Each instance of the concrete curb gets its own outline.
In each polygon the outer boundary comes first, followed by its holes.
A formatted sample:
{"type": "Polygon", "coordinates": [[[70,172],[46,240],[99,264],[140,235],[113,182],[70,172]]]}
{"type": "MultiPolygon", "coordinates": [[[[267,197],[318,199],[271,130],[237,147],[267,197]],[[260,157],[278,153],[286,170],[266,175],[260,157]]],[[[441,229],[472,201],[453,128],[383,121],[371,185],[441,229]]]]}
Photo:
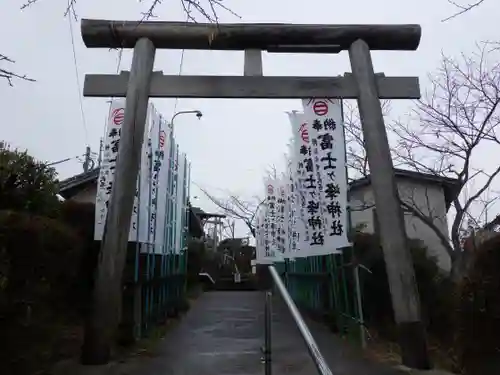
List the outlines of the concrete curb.
{"type": "Polygon", "coordinates": [[[435,369],[427,370],[420,370],[409,368],[403,365],[399,365],[394,367],[396,368],[396,369],[410,375],[456,375],[452,373],[451,373],[447,371],[435,369]]]}
{"type": "MultiPolygon", "coordinates": [[[[117,361],[111,362],[105,365],[97,366],[85,366],[80,364],[74,360],[63,361],[56,365],[50,373],[50,375],[124,375],[128,374],[140,365],[139,361],[134,361],[134,358],[131,358],[126,361],[122,362],[117,361]]],[[[436,369],[428,370],[420,370],[412,369],[402,365],[393,367],[397,370],[405,374],[412,375],[457,375],[446,371],[436,369]]]]}
{"type": "Polygon", "coordinates": [[[50,372],[50,375],[123,375],[128,374],[140,365],[139,361],[135,361],[131,358],[126,361],[121,362],[119,361],[112,361],[107,364],[94,366],[88,365],[81,365],[78,361],[74,360],[63,361],[56,364],[50,372]]]}

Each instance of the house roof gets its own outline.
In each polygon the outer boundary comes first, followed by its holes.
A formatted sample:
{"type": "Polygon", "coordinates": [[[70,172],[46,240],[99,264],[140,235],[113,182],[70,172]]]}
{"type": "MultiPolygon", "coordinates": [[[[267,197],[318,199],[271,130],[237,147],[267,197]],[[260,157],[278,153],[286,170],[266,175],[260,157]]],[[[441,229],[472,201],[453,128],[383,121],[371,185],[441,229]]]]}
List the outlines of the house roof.
{"type": "Polygon", "coordinates": [[[90,171],[82,173],[69,178],[59,182],[59,193],[62,197],[66,199],[74,195],[78,191],[82,190],[88,186],[96,182],[99,176],[99,168],[96,168],[90,171]]]}
{"type": "Polygon", "coordinates": [[[191,207],[191,210],[192,208],[194,214],[195,214],[201,219],[207,219],[215,217],[220,218],[224,218],[227,216],[223,214],[212,213],[208,213],[206,212],[202,209],[198,207],[191,207]]]}
{"type": "MultiPolygon", "coordinates": [[[[96,183],[99,176],[99,168],[92,169],[94,170],[76,175],[60,182],[59,183],[59,195],[66,199],[70,198],[78,192],[96,183]]],[[[203,225],[201,220],[213,217],[219,217],[223,218],[226,216],[221,214],[207,213],[199,207],[193,207],[189,202],[190,212],[190,229],[195,237],[201,237],[203,234],[203,225]]]]}
{"type": "MultiPolygon", "coordinates": [[[[419,172],[395,168],[394,170],[396,178],[399,180],[404,179],[411,180],[422,183],[438,185],[443,188],[445,198],[446,208],[448,210],[451,204],[456,197],[459,190],[459,181],[453,178],[443,177],[419,172]]],[[[370,175],[350,182],[350,189],[356,189],[370,185],[371,183],[370,175]]]]}
{"type": "MultiPolygon", "coordinates": [[[[70,197],[87,186],[96,182],[99,176],[99,168],[92,169],[94,170],[76,175],[60,182],[59,185],[59,193],[62,197],[66,198],[70,197]]],[[[191,209],[200,219],[205,219],[213,217],[218,217],[222,218],[226,217],[226,215],[215,213],[208,213],[201,209],[202,208],[192,206],[191,209]]]]}

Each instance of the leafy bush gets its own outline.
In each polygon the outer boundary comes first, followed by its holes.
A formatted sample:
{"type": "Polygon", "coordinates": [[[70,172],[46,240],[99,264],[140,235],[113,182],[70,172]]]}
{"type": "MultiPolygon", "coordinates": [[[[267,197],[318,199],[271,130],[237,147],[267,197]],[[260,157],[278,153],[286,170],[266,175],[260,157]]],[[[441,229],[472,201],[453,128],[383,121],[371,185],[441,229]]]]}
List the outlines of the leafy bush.
{"type": "Polygon", "coordinates": [[[86,243],[93,244],[94,238],[95,205],[92,203],[84,203],[67,200],[61,203],[60,214],[59,219],[76,230],[86,243]]]}
{"type": "Polygon", "coordinates": [[[455,348],[464,368],[468,374],[498,374],[500,370],[500,272],[500,237],[497,236],[485,242],[476,252],[474,260],[466,276],[459,285],[459,298],[457,312],[457,333],[455,348]]]}
{"type": "Polygon", "coordinates": [[[26,152],[21,152],[17,150],[10,150],[4,147],[0,147],[0,210],[8,209],[17,211],[30,212],[36,214],[48,216],[52,216],[56,213],[59,206],[59,201],[56,195],[58,187],[55,170],[36,160],[26,152]]]}
{"type": "MultiPolygon", "coordinates": [[[[36,284],[40,284],[37,288],[39,292],[48,291],[53,288],[68,287],[69,283],[75,278],[75,268],[67,265],[78,264],[81,251],[81,241],[76,232],[66,225],[53,219],[12,211],[0,211],[0,245],[9,262],[6,288],[3,290],[7,293],[11,292],[16,294],[30,291],[36,284]]],[[[54,295],[54,299],[60,299],[63,295],[54,295]]]]}
{"type": "MultiPolygon", "coordinates": [[[[384,258],[378,237],[372,234],[358,233],[353,238],[355,256],[360,263],[369,269],[371,273],[360,270],[360,278],[363,297],[363,308],[366,320],[368,324],[377,328],[381,334],[393,339],[396,333],[394,325],[392,305],[384,258]]],[[[427,250],[420,241],[410,239],[410,249],[413,260],[417,285],[421,301],[423,318],[430,332],[445,340],[452,329],[451,320],[449,316],[452,310],[453,302],[453,283],[440,271],[435,259],[427,255],[427,250]]]]}
{"type": "Polygon", "coordinates": [[[38,369],[59,351],[55,344],[59,343],[63,333],[61,327],[71,321],[79,319],[73,307],[79,296],[75,295],[73,287],[82,250],[80,237],[71,228],[55,220],[39,216],[10,211],[0,211],[0,334],[5,344],[0,352],[0,362],[7,373],[18,374],[30,373],[34,369],[38,369]]]}
{"type": "Polygon", "coordinates": [[[94,241],[95,204],[91,203],[81,203],[68,200],[62,203],[60,208],[59,219],[70,227],[77,233],[80,239],[83,251],[79,264],[75,264],[75,268],[77,275],[74,285],[75,295],[79,296],[78,301],[75,301],[75,308],[78,308],[83,316],[86,312],[90,305],[91,292],[93,288],[95,271],[97,266],[98,255],[100,250],[100,241],[94,241]]]}

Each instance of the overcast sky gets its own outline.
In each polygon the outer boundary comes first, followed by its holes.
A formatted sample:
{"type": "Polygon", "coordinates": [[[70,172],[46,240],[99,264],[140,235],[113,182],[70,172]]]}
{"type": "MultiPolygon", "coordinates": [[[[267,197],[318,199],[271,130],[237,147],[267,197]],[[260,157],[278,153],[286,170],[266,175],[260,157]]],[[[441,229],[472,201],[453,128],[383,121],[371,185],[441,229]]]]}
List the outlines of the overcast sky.
{"type": "MultiPolygon", "coordinates": [[[[17,61],[12,69],[36,79],[35,83],[15,81],[13,88],[0,80],[0,107],[1,129],[0,138],[19,148],[28,149],[31,154],[44,161],[55,161],[84,153],[86,142],[97,152],[108,109],[105,99],[83,98],[84,123],[78,98],[81,94],[77,84],[68,18],[63,16],[67,0],[44,0],[25,10],[18,10],[25,0],[9,0],[2,3],[0,30],[2,40],[0,52],[17,61]]],[[[439,63],[441,51],[454,55],[472,50],[476,41],[500,39],[498,24],[500,2],[491,0],[475,10],[446,23],[440,21],[456,10],[445,0],[380,0],[352,0],[345,2],[330,0],[224,0],[226,4],[242,17],[241,21],[230,13],[219,11],[221,22],[337,23],[417,23],[423,26],[423,39],[417,52],[373,52],[375,69],[388,75],[419,76],[425,89],[427,72],[434,70],[439,63]]],[[[236,100],[180,99],[176,110],[201,110],[204,115],[201,121],[190,115],[178,116],[175,123],[177,140],[192,162],[192,180],[219,196],[225,189],[248,197],[263,192],[262,179],[266,166],[283,164],[283,157],[290,134],[289,125],[285,111],[302,108],[299,100],[236,100]]],[[[350,70],[346,52],[339,55],[264,55],[264,75],[295,75],[334,76],[350,70]]],[[[240,75],[243,70],[243,52],[185,51],[183,74],[209,74],[240,75]]],[[[137,20],[149,6],[151,0],[77,0],[77,17],[123,20],[137,20]]],[[[88,73],[114,73],[117,68],[117,52],[104,49],[87,49],[81,39],[79,22],[72,21],[75,33],[76,57],[80,83],[88,73]]],[[[178,74],[181,51],[176,50],[158,50],[154,70],[162,70],[166,74],[178,74]]],[[[157,10],[158,20],[186,20],[178,0],[165,0],[157,10]]],[[[75,159],[57,167],[61,180],[82,171],[82,164],[75,159]]],[[[175,99],[153,100],[157,108],[168,118],[173,114],[175,99]]],[[[197,204],[207,209],[213,208],[194,186],[192,194],[200,197],[197,204]]],[[[125,50],[120,69],[130,69],[131,52],[125,50]]],[[[400,113],[412,103],[404,102],[397,107],[400,113]]]]}

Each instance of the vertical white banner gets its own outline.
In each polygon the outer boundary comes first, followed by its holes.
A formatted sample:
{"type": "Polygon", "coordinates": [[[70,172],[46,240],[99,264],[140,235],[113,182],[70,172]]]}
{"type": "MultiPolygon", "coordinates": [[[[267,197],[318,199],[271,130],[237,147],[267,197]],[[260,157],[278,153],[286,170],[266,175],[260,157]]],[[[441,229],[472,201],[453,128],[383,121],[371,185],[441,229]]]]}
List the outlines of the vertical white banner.
{"type": "Polygon", "coordinates": [[[164,128],[164,121],[159,113],[153,108],[151,112],[152,124],[150,136],[152,152],[151,153],[152,160],[150,168],[151,168],[151,190],[149,218],[149,238],[148,242],[152,245],[155,253],[162,253],[163,251],[165,216],[167,173],[167,166],[165,162],[165,150],[167,145],[166,134],[164,128]]]}
{"type": "Polygon", "coordinates": [[[265,215],[264,219],[265,235],[265,258],[268,262],[283,261],[283,254],[280,250],[279,237],[280,226],[278,214],[278,208],[279,184],[276,179],[268,177],[264,179],[266,196],[265,203],[265,215]]]}
{"type": "Polygon", "coordinates": [[[283,175],[281,178],[275,180],[276,182],[277,193],[278,193],[276,206],[277,210],[277,245],[278,249],[283,257],[288,256],[287,247],[288,225],[288,220],[286,208],[287,203],[286,190],[286,180],[283,175]]]}
{"type": "Polygon", "coordinates": [[[150,113],[151,118],[150,145],[151,149],[150,154],[150,191],[149,204],[148,237],[148,244],[155,244],[155,235],[157,214],[158,180],[159,164],[158,155],[160,124],[160,117],[156,110],[153,106],[150,113]]]}
{"type": "Polygon", "coordinates": [[[171,252],[177,255],[178,251],[177,246],[177,201],[178,177],[178,172],[179,148],[175,141],[174,137],[174,150],[172,164],[172,170],[171,203],[171,219],[170,223],[171,233],[171,252]]]}
{"type": "Polygon", "coordinates": [[[311,200],[317,193],[317,185],[309,186],[308,177],[312,175],[314,179],[314,165],[310,145],[310,133],[308,124],[303,113],[291,112],[289,118],[291,123],[293,136],[292,143],[292,169],[294,173],[294,182],[296,206],[297,216],[295,230],[297,234],[297,248],[296,257],[306,257],[312,255],[317,252],[316,248],[321,245],[317,244],[312,245],[312,237],[315,232],[311,226],[314,222],[310,220],[315,208],[311,200]]]}
{"type": "MultiPolygon", "coordinates": [[[[101,164],[97,188],[95,217],[94,236],[94,240],[101,240],[103,235],[106,218],[113,184],[117,158],[121,135],[121,127],[123,123],[125,115],[125,99],[120,99],[111,101],[110,109],[106,126],[106,134],[103,144],[103,159],[101,164]]],[[[139,206],[139,189],[136,189],[136,193],[131,220],[129,235],[129,241],[142,241],[138,236],[139,206]]],[[[138,186],[141,174],[145,172],[144,165],[148,165],[148,160],[147,156],[149,119],[146,120],[144,141],[142,150],[141,165],[138,178],[138,186]]]]}
{"type": "Polygon", "coordinates": [[[181,252],[183,244],[184,220],[184,214],[183,214],[185,205],[184,200],[184,191],[185,183],[184,183],[186,163],[186,157],[185,153],[180,153],[178,160],[177,182],[176,203],[176,252],[179,253],[181,252]]]}
{"type": "MultiPolygon", "coordinates": [[[[149,243],[150,204],[151,194],[151,176],[152,148],[150,134],[150,130],[152,125],[154,108],[151,103],[148,106],[144,140],[141,157],[141,161],[137,184],[136,198],[134,204],[134,212],[138,212],[135,216],[135,226],[134,233],[130,233],[129,241],[135,241],[146,244],[149,243]]],[[[141,247],[142,251],[147,251],[147,246],[141,247]]]]}
{"type": "Polygon", "coordinates": [[[271,233],[270,221],[268,215],[268,210],[267,205],[262,204],[259,208],[256,218],[256,264],[272,264],[276,258],[273,253],[271,247],[271,233]]]}
{"type": "MultiPolygon", "coordinates": [[[[186,180],[186,196],[185,205],[186,203],[185,210],[185,224],[186,242],[188,239],[189,234],[190,218],[190,208],[188,204],[189,202],[190,204],[191,181],[191,163],[190,161],[187,165],[186,180]]],[[[187,248],[187,241],[185,245],[187,248]]]]}
{"type": "Polygon", "coordinates": [[[297,213],[295,209],[295,197],[294,184],[292,170],[292,164],[290,158],[287,163],[287,172],[284,176],[286,183],[285,185],[286,189],[286,199],[285,214],[287,226],[286,232],[286,258],[295,258],[297,255],[298,246],[297,248],[297,240],[296,227],[297,213]]]}
{"type": "Polygon", "coordinates": [[[187,251],[189,232],[189,205],[188,207],[189,199],[189,189],[190,179],[191,165],[186,156],[185,162],[184,179],[184,190],[182,215],[183,217],[183,225],[182,230],[183,236],[182,247],[181,251],[187,251]]]}
{"type": "MultiPolygon", "coordinates": [[[[301,223],[299,216],[299,209],[298,205],[299,201],[296,193],[296,182],[295,182],[297,171],[297,167],[295,157],[295,141],[292,136],[290,143],[288,145],[288,151],[285,158],[286,171],[283,176],[286,180],[286,189],[287,203],[286,210],[288,219],[287,238],[287,258],[293,259],[298,256],[299,246],[298,247],[299,235],[298,230],[302,231],[298,224],[301,223]]],[[[290,122],[295,121],[294,117],[297,113],[292,111],[289,115],[290,122]]],[[[292,133],[294,127],[292,125],[292,133]]]]}
{"type": "Polygon", "coordinates": [[[264,263],[265,257],[265,242],[264,219],[265,214],[263,206],[262,205],[257,208],[255,224],[255,229],[256,251],[256,264],[260,264],[264,263]]]}
{"type": "MultiPolygon", "coordinates": [[[[282,184],[284,192],[284,211],[283,215],[284,219],[283,225],[284,235],[284,257],[288,259],[291,255],[291,236],[292,228],[291,203],[289,185],[289,178],[288,173],[283,173],[282,176],[282,184]]],[[[288,172],[288,164],[285,164],[287,172],[288,172]]]]}
{"type": "Polygon", "coordinates": [[[155,241],[155,253],[160,254],[165,252],[165,246],[166,218],[167,212],[166,208],[167,204],[168,186],[168,179],[170,136],[170,130],[165,119],[160,114],[159,119],[159,130],[158,147],[156,151],[156,167],[158,170],[157,182],[156,215],[155,241]]]}
{"type": "Polygon", "coordinates": [[[167,184],[166,207],[166,217],[165,228],[164,245],[166,253],[173,253],[173,204],[174,204],[173,200],[174,196],[173,192],[174,186],[174,168],[176,148],[175,137],[174,139],[172,127],[168,123],[169,141],[168,153],[167,174],[167,184]]]}
{"type": "Polygon", "coordinates": [[[347,236],[348,221],[347,208],[347,188],[348,190],[346,171],[344,133],[340,101],[328,99],[302,99],[305,118],[309,125],[310,143],[315,150],[313,154],[314,162],[318,167],[316,175],[308,175],[306,188],[316,183],[320,188],[320,195],[312,201],[311,206],[320,207],[319,211],[312,214],[309,220],[311,232],[311,245],[318,244],[315,251],[315,255],[338,253],[341,249],[350,245],[347,236]],[[324,232],[320,231],[320,227],[324,228],[324,232]]]}
{"type": "Polygon", "coordinates": [[[114,178],[114,174],[116,166],[116,157],[118,152],[119,142],[121,134],[121,127],[123,124],[125,112],[125,100],[112,100],[110,107],[108,117],[106,124],[106,134],[103,141],[103,152],[98,181],[96,198],[94,240],[101,240],[103,235],[109,202],[114,178]]]}

